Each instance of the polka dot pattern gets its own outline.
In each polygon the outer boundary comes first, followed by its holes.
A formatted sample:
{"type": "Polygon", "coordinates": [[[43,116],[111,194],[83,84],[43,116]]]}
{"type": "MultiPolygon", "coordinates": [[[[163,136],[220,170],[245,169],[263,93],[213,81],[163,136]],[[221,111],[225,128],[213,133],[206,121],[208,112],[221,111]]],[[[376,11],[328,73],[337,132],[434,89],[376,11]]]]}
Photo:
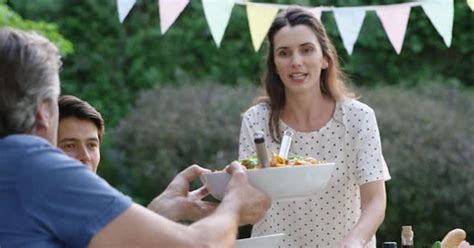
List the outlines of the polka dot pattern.
{"type": "MultiPolygon", "coordinates": [[[[284,122],[280,121],[282,130],[289,129],[295,132],[289,155],[309,156],[330,162],[335,162],[336,166],[325,190],[309,196],[289,198],[274,200],[271,208],[264,219],[253,227],[252,237],[280,233],[287,234],[278,247],[337,247],[339,243],[357,222],[360,216],[360,202],[359,185],[378,180],[389,180],[390,176],[382,154],[379,133],[374,112],[370,107],[356,100],[337,102],[333,118],[320,130],[311,132],[298,132],[287,126],[284,122]]],[[[278,143],[272,141],[268,129],[269,108],[266,104],[260,103],[247,110],[243,117],[240,136],[239,160],[255,154],[255,147],[253,141],[253,132],[262,131],[266,134],[265,138],[268,151],[277,153],[280,147],[278,143]]],[[[366,247],[375,247],[375,238],[366,247]]]]}

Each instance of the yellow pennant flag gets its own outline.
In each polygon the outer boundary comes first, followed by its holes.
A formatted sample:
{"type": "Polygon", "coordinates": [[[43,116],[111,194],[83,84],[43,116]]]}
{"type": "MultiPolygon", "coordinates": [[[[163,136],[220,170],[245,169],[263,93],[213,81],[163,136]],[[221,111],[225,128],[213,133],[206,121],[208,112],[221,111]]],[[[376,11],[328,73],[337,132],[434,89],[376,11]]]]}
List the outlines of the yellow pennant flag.
{"type": "Polygon", "coordinates": [[[474,12],[474,0],[467,0],[467,3],[469,7],[470,7],[473,12],[474,12]]]}
{"type": "Polygon", "coordinates": [[[274,6],[263,4],[258,4],[247,2],[246,7],[249,25],[252,41],[255,51],[258,51],[273,21],[278,13],[279,8],[274,6]]]}

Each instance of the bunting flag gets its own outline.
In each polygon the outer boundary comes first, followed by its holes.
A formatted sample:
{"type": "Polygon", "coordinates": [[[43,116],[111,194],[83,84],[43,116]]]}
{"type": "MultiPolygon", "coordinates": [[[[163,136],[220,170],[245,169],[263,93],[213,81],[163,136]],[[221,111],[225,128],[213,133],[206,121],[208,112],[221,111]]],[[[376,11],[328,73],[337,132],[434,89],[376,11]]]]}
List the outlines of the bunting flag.
{"type": "Polygon", "coordinates": [[[447,47],[450,47],[452,39],[452,34],[454,15],[454,9],[453,0],[439,0],[435,1],[431,0],[432,1],[422,1],[422,7],[425,13],[428,17],[435,28],[442,37],[447,47]]]}
{"type": "Polygon", "coordinates": [[[216,44],[219,48],[221,42],[230,18],[233,7],[235,3],[235,0],[221,0],[217,1],[213,0],[202,0],[205,16],[209,26],[211,33],[216,44]]]}
{"type": "Polygon", "coordinates": [[[353,50],[354,45],[357,39],[359,34],[366,14],[365,9],[361,8],[351,7],[345,8],[336,8],[334,11],[335,20],[344,45],[349,55],[351,55],[353,50]]]}
{"type": "Polygon", "coordinates": [[[256,4],[248,2],[246,6],[247,13],[252,42],[254,47],[255,51],[258,51],[272,23],[279,11],[279,7],[263,4],[256,4]]]}
{"type": "Polygon", "coordinates": [[[307,10],[313,14],[317,19],[321,20],[322,10],[322,8],[318,7],[314,7],[316,8],[307,8],[307,10]]]}
{"type": "Polygon", "coordinates": [[[467,3],[471,10],[474,12],[474,0],[467,0],[467,3]]]}
{"type": "MultiPolygon", "coordinates": [[[[452,40],[454,13],[454,0],[413,0],[409,2],[398,4],[346,7],[320,6],[303,6],[317,18],[321,20],[322,12],[333,12],[337,26],[345,48],[349,55],[353,53],[354,46],[357,41],[367,11],[375,11],[380,20],[390,42],[397,54],[401,53],[405,37],[411,8],[421,6],[432,24],[447,46],[450,47],[452,40]]],[[[234,5],[245,5],[250,31],[253,46],[256,52],[260,49],[262,43],[266,36],[271,25],[279,10],[288,8],[294,5],[249,2],[251,0],[201,0],[203,5],[204,13],[214,41],[219,48],[231,16],[234,5]]],[[[160,27],[162,35],[169,29],[190,2],[190,0],[159,0],[160,27]]],[[[137,0],[116,0],[120,22],[123,22],[135,4],[137,0]]],[[[469,7],[474,11],[474,0],[466,0],[469,7]]]]}
{"type": "Polygon", "coordinates": [[[117,4],[119,19],[120,23],[124,23],[123,22],[135,4],[136,2],[136,0],[117,0],[117,4]]]}
{"type": "Polygon", "coordinates": [[[404,39],[407,27],[409,16],[411,10],[411,6],[406,4],[401,4],[399,5],[387,6],[377,7],[375,11],[382,23],[384,29],[392,45],[398,54],[400,54],[404,39]]]}
{"type": "Polygon", "coordinates": [[[164,34],[171,26],[174,23],[181,13],[189,3],[189,0],[159,0],[160,25],[161,33],[164,34]]]}

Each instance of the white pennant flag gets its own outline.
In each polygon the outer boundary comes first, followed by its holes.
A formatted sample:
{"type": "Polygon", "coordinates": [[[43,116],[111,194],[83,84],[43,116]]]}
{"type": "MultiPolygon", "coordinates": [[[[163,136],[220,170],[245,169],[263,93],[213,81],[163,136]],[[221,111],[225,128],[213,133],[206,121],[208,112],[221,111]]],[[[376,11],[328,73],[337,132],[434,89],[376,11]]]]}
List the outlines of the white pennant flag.
{"type": "Polygon", "coordinates": [[[352,54],[353,49],[355,42],[356,42],[366,14],[365,9],[353,7],[347,7],[345,8],[338,8],[334,9],[334,14],[336,23],[341,36],[343,41],[344,46],[346,49],[349,55],[352,54]]]}
{"type": "Polygon", "coordinates": [[[135,4],[136,2],[136,0],[117,0],[117,5],[119,17],[120,24],[121,22],[122,24],[124,20],[135,4]]]}
{"type": "Polygon", "coordinates": [[[171,26],[174,23],[181,13],[189,3],[189,0],[159,0],[160,25],[161,33],[164,34],[171,26]]]}
{"type": "Polygon", "coordinates": [[[212,0],[202,0],[204,12],[214,40],[217,46],[220,47],[220,45],[231,15],[232,9],[235,3],[235,0],[218,0],[220,1],[212,0]]]}
{"type": "Polygon", "coordinates": [[[409,16],[411,9],[411,5],[407,4],[400,4],[397,5],[377,7],[375,11],[381,21],[385,31],[392,45],[398,54],[400,54],[406,32],[409,16]]]}
{"type": "Polygon", "coordinates": [[[471,10],[474,12],[474,0],[467,0],[467,3],[471,10]]]}
{"type": "Polygon", "coordinates": [[[432,0],[430,1],[421,1],[423,10],[430,20],[435,28],[442,37],[447,47],[450,47],[452,39],[452,35],[454,16],[454,9],[453,0],[432,0]]]}

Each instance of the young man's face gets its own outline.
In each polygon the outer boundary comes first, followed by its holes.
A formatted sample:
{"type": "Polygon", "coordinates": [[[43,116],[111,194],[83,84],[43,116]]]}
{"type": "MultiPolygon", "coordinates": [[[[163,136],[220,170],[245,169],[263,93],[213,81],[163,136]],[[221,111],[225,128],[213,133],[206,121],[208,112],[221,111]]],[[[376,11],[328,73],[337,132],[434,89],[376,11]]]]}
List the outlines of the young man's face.
{"type": "Polygon", "coordinates": [[[100,158],[100,142],[96,125],[90,120],[79,119],[75,117],[62,118],[59,122],[58,137],[58,147],[64,151],[67,155],[80,161],[91,169],[95,173],[96,173],[100,158]]]}

